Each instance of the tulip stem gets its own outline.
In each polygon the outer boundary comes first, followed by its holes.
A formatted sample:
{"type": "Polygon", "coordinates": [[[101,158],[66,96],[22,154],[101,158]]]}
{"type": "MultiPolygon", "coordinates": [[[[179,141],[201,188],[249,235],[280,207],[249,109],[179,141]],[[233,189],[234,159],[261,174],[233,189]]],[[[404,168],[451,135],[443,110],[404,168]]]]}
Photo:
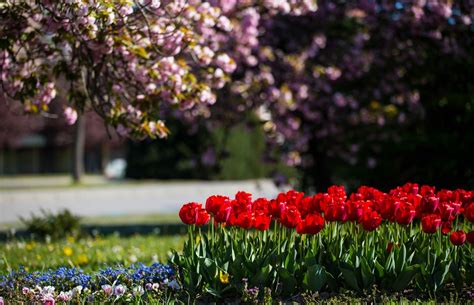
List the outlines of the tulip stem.
{"type": "Polygon", "coordinates": [[[211,214],[210,221],[210,229],[211,233],[210,240],[210,245],[212,250],[211,251],[214,249],[214,224],[213,217],[211,214]]]}

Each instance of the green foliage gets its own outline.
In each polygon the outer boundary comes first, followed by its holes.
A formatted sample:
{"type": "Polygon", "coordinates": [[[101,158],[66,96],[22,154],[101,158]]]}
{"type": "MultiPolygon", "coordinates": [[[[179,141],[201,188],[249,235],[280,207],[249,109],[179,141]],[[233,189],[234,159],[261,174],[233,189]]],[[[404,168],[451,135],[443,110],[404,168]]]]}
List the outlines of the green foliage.
{"type": "Polygon", "coordinates": [[[68,210],[66,209],[54,214],[45,210],[41,210],[41,214],[39,215],[32,214],[30,218],[25,218],[21,217],[20,219],[30,233],[37,237],[44,238],[48,237],[55,239],[63,238],[67,236],[78,236],[80,233],[80,217],[74,215],[68,210]]]}

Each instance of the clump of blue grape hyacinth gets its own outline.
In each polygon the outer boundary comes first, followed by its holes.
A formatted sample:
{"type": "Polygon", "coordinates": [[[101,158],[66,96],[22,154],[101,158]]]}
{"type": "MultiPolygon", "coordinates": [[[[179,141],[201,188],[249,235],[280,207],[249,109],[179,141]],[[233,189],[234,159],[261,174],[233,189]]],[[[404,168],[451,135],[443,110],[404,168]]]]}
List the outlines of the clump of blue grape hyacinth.
{"type": "Polygon", "coordinates": [[[9,303],[21,302],[51,304],[69,302],[101,302],[158,300],[165,295],[175,292],[181,288],[175,277],[175,272],[171,266],[155,263],[149,266],[140,263],[126,267],[121,266],[113,267],[106,267],[95,274],[86,274],[81,269],[64,267],[38,272],[28,272],[23,268],[13,271],[6,275],[0,276],[0,305],[4,302],[9,303]]]}

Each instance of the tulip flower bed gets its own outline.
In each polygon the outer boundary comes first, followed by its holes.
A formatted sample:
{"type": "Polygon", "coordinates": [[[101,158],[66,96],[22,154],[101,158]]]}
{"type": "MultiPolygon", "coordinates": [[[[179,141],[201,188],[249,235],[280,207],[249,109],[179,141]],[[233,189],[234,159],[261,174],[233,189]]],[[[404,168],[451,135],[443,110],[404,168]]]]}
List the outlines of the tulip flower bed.
{"type": "Polygon", "coordinates": [[[182,248],[183,237],[136,236],[132,238],[102,237],[39,242],[35,241],[7,241],[0,249],[0,304],[33,303],[53,304],[58,303],[165,303],[198,301],[256,303],[270,304],[275,301],[294,301],[304,303],[382,303],[430,300],[434,297],[444,302],[461,303],[474,299],[474,255],[474,192],[463,190],[436,190],[432,187],[407,184],[385,193],[370,187],[360,187],[355,193],[347,195],[342,187],[332,186],[324,193],[308,196],[292,190],[278,195],[275,199],[260,198],[253,201],[251,194],[239,191],[233,199],[218,195],[209,197],[205,204],[193,203],[184,204],[179,213],[181,220],[188,225],[188,234],[182,248]],[[169,266],[152,262],[164,259],[170,246],[175,249],[169,266]],[[127,268],[115,264],[127,265],[141,260],[151,265],[135,264],[127,268]]]}
{"type": "Polygon", "coordinates": [[[474,261],[473,242],[474,192],[463,190],[437,190],[433,187],[409,183],[385,193],[370,187],[361,187],[354,193],[347,196],[343,187],[335,186],[329,188],[326,192],[310,196],[294,191],[279,194],[277,198],[270,200],[263,198],[253,200],[250,193],[238,192],[233,200],[224,196],[212,196],[208,198],[204,207],[198,203],[190,203],[183,205],[179,213],[181,220],[189,226],[189,233],[182,254],[175,253],[173,260],[184,288],[193,296],[205,296],[215,299],[238,297],[245,301],[285,298],[306,293],[333,293],[350,290],[360,295],[375,290],[385,293],[415,291],[425,295],[434,295],[449,289],[470,299],[473,295],[474,261]]]}

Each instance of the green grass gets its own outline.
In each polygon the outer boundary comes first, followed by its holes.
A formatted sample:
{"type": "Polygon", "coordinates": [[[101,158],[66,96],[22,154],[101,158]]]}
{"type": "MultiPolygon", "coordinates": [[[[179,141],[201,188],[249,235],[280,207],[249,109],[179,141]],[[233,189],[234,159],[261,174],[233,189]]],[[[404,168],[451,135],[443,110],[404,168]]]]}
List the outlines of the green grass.
{"type": "Polygon", "coordinates": [[[148,264],[155,262],[161,262],[166,263],[172,249],[181,250],[184,240],[183,236],[166,236],[149,235],[145,236],[137,236],[126,238],[117,236],[97,237],[90,237],[77,240],[70,238],[64,240],[52,242],[46,242],[15,240],[0,243],[0,274],[4,274],[23,265],[29,271],[43,270],[49,268],[56,268],[62,266],[75,266],[87,271],[95,271],[105,265],[123,264],[128,265],[137,262],[148,264]]]}

